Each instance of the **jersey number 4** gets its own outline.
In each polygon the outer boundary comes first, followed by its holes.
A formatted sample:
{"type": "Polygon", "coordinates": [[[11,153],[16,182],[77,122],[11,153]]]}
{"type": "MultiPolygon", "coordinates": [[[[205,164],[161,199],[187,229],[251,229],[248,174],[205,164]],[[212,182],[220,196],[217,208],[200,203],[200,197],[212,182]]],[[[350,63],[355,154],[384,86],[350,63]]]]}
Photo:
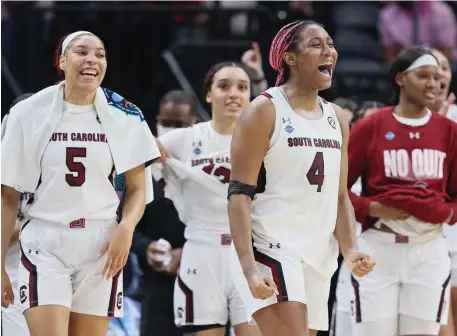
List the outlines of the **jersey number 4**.
{"type": "Polygon", "coordinates": [[[86,168],[82,162],[75,161],[75,159],[82,158],[86,158],[86,148],[70,147],[66,147],[66,164],[70,172],[70,173],[65,176],[67,182],[69,186],[75,187],[79,187],[83,185],[85,181],[86,177],[86,168]]]}
{"type": "Polygon", "coordinates": [[[321,192],[322,187],[324,182],[325,175],[324,174],[324,160],[323,153],[321,152],[317,152],[310,168],[306,175],[308,180],[311,185],[317,185],[317,192],[321,192]]]}

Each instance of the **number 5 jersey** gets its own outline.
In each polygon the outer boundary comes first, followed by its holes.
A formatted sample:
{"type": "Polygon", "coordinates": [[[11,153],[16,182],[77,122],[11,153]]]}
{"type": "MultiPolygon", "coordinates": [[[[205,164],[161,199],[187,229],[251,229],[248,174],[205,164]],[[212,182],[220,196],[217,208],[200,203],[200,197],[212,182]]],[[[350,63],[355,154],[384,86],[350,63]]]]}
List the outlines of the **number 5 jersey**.
{"type": "Polygon", "coordinates": [[[34,201],[28,212],[29,217],[58,223],[67,224],[81,218],[93,220],[108,220],[116,218],[116,212],[119,204],[119,200],[112,183],[112,176],[114,169],[114,163],[108,142],[93,105],[78,106],[65,102],[63,114],[45,150],[41,160],[41,175],[38,187],[35,192],[34,201]]]}
{"type": "Polygon", "coordinates": [[[342,139],[342,135],[339,123],[331,104],[320,98],[319,103],[323,111],[322,117],[316,120],[305,119],[293,111],[285,94],[281,87],[273,87],[262,94],[271,99],[276,111],[275,128],[260,172],[257,193],[252,205],[252,222],[254,246],[259,247],[277,246],[297,256],[324,276],[331,276],[337,265],[338,246],[333,234],[335,227],[337,215],[342,139]]]}

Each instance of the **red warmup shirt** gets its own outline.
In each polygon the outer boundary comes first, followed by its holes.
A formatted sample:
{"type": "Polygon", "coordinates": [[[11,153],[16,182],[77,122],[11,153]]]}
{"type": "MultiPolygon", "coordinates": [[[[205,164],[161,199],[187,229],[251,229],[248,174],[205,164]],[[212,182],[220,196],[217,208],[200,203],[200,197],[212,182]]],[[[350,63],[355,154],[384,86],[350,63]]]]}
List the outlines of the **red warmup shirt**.
{"type": "Polygon", "coordinates": [[[348,147],[348,189],[362,176],[362,192],[360,197],[350,192],[350,196],[355,212],[357,221],[361,223],[364,231],[378,220],[367,215],[370,201],[376,201],[405,211],[423,222],[435,224],[442,224],[454,209],[450,224],[457,223],[457,123],[433,112],[427,124],[420,126],[412,126],[404,124],[398,121],[393,114],[393,107],[386,107],[369,116],[358,121],[351,130],[348,147]]]}

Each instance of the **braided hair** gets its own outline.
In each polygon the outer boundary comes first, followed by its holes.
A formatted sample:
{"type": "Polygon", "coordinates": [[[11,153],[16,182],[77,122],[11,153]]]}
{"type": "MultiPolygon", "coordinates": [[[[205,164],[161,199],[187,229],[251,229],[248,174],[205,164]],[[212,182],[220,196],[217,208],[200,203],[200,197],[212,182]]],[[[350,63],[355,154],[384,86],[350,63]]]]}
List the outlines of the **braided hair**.
{"type": "Polygon", "coordinates": [[[323,26],[318,23],[311,20],[304,20],[300,21],[295,21],[286,25],[277,33],[272,42],[269,55],[269,61],[272,68],[276,70],[278,74],[275,86],[279,86],[285,83],[290,78],[290,69],[284,61],[283,58],[285,52],[296,52],[300,41],[300,34],[308,25],[314,25],[323,26]]]}

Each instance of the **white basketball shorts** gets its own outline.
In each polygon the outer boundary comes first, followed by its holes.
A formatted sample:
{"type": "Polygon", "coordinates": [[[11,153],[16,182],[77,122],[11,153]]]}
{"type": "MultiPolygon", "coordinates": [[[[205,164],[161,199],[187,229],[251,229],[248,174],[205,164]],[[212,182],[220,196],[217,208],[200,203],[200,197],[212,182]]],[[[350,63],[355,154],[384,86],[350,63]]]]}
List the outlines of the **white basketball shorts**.
{"type": "Polygon", "coordinates": [[[446,239],[447,240],[451,258],[451,269],[452,267],[451,276],[451,286],[453,287],[457,287],[457,224],[451,226],[449,225],[444,225],[444,232],[446,239]]]}
{"type": "Polygon", "coordinates": [[[328,309],[327,305],[329,294],[331,278],[324,278],[316,271],[311,267],[303,262],[298,256],[294,256],[282,249],[280,244],[270,244],[263,247],[253,247],[255,259],[260,270],[266,274],[272,276],[279,292],[279,296],[273,296],[264,300],[260,299],[254,299],[251,293],[246,278],[244,276],[234,245],[231,250],[231,272],[240,295],[246,309],[247,318],[250,321],[254,320],[252,316],[256,311],[268,306],[283,302],[292,301],[301,302],[307,306],[308,318],[308,325],[310,329],[319,330],[328,330],[328,309]]]}
{"type": "Polygon", "coordinates": [[[358,240],[360,249],[375,259],[376,263],[374,270],[363,278],[351,276],[352,292],[351,309],[354,326],[354,336],[361,336],[367,334],[376,335],[375,330],[366,327],[378,328],[374,322],[384,320],[383,325],[389,321],[394,324],[388,328],[389,332],[385,331],[383,336],[429,334],[437,334],[441,324],[447,324],[450,294],[450,275],[451,267],[448,248],[444,236],[409,238],[406,242],[405,237],[381,231],[370,229],[363,233],[358,240]]]}
{"type": "Polygon", "coordinates": [[[179,273],[175,284],[174,297],[175,324],[179,327],[186,327],[199,326],[207,329],[225,326],[230,318],[231,325],[236,325],[247,322],[246,315],[241,299],[234,285],[229,266],[230,256],[230,247],[231,239],[229,235],[222,235],[218,244],[187,241],[183,248],[179,273]]]}
{"type": "Polygon", "coordinates": [[[451,269],[452,267],[451,274],[451,287],[457,287],[457,252],[455,252],[450,254],[451,262],[451,269]]]}
{"type": "Polygon", "coordinates": [[[2,307],[1,312],[1,323],[2,335],[15,336],[31,336],[24,316],[22,313],[22,306],[18,303],[19,297],[15,291],[15,304],[10,306],[7,308],[2,307]]]}
{"type": "Polygon", "coordinates": [[[99,252],[117,226],[116,220],[104,221],[93,221],[85,220],[84,225],[65,225],[33,219],[22,225],[20,236],[21,254],[18,276],[18,301],[22,306],[22,311],[36,306],[49,305],[61,305],[69,308],[71,312],[99,316],[122,317],[123,289],[123,282],[122,271],[109,280],[102,278],[102,271],[107,257],[99,258],[99,252]]]}
{"type": "Polygon", "coordinates": [[[353,336],[352,328],[351,307],[352,291],[353,291],[351,283],[351,273],[348,267],[343,262],[340,267],[337,284],[336,293],[336,299],[333,308],[333,314],[331,324],[332,324],[331,328],[332,332],[331,336],[353,336]]]}

